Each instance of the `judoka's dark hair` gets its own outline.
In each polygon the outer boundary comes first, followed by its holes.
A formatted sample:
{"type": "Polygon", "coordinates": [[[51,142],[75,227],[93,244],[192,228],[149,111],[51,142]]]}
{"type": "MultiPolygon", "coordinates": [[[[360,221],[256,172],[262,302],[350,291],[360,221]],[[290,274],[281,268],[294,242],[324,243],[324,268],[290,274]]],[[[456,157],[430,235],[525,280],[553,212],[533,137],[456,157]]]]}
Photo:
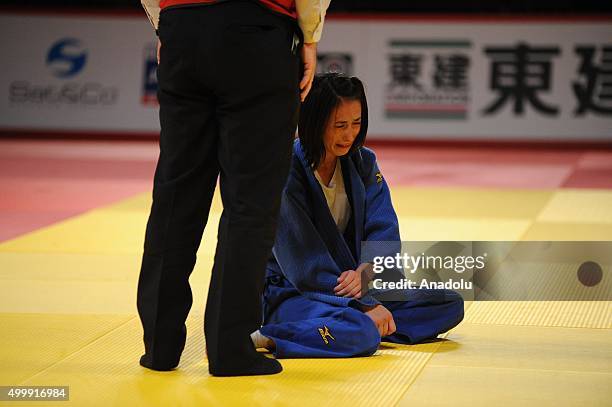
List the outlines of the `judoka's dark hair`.
{"type": "Polygon", "coordinates": [[[301,107],[298,125],[298,132],[302,147],[306,158],[314,168],[318,167],[325,154],[325,148],[323,140],[326,125],[334,109],[344,100],[359,100],[361,104],[361,123],[360,130],[348,154],[348,156],[364,144],[368,126],[368,108],[363,83],[357,78],[338,73],[326,73],[315,76],[312,87],[301,107]]]}

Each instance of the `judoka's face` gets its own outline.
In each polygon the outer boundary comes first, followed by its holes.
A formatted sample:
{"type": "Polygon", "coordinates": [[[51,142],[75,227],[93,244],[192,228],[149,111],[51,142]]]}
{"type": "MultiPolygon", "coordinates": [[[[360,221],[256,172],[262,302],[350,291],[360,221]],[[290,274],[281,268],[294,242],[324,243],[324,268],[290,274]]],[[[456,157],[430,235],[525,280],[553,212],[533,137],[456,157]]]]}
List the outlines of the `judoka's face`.
{"type": "Polygon", "coordinates": [[[324,142],[326,150],[326,154],[337,157],[346,155],[350,149],[361,128],[361,104],[359,100],[346,100],[341,102],[331,114],[330,119],[327,124],[326,131],[324,135],[324,142]]]}

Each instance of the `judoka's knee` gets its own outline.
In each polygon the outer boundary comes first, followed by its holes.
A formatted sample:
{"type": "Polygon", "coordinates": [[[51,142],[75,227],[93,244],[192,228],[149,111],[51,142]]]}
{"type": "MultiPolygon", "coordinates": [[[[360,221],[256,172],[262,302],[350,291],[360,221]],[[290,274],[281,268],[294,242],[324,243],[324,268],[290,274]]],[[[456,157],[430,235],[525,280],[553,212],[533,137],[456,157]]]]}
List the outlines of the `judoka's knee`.
{"type": "Polygon", "coordinates": [[[447,290],[445,293],[445,297],[449,304],[449,316],[452,321],[454,321],[453,326],[457,325],[463,320],[464,316],[464,301],[461,295],[455,291],[447,290]]]}
{"type": "Polygon", "coordinates": [[[364,313],[358,310],[352,308],[348,308],[344,317],[355,329],[354,336],[353,351],[351,356],[369,356],[375,353],[380,344],[381,338],[378,330],[372,320],[364,313]]]}

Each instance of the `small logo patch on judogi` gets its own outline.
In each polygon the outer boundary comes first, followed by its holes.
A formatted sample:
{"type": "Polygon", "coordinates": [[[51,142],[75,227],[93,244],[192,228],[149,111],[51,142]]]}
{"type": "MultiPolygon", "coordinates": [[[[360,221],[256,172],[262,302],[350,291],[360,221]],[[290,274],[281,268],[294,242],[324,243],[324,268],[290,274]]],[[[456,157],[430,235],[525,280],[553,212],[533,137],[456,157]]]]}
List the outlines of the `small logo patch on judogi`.
{"type": "Polygon", "coordinates": [[[326,326],[322,327],[324,328],[318,328],[318,330],[325,344],[329,345],[328,337],[335,341],[335,339],[331,334],[328,327],[326,326]]]}
{"type": "Polygon", "coordinates": [[[379,172],[374,175],[376,175],[376,179],[377,183],[381,183],[383,181],[383,177],[381,173],[382,172],[379,172]]]}

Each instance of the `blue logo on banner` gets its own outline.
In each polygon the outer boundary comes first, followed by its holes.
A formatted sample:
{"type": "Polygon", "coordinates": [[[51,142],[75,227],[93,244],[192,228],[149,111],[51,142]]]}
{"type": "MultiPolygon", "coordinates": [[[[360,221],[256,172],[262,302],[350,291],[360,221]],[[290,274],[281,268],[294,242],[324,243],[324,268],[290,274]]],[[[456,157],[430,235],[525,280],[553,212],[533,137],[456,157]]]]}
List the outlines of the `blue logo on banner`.
{"type": "Polygon", "coordinates": [[[144,59],[142,103],[153,107],[158,105],[157,95],[158,85],[156,71],[157,73],[157,52],[155,43],[150,43],[145,46],[144,53],[144,59]]]}
{"type": "Polygon", "coordinates": [[[53,71],[54,75],[60,78],[67,78],[77,75],[84,67],[87,60],[87,52],[81,48],[80,43],[77,39],[71,38],[64,38],[54,43],[51,47],[47,55],[46,63],[53,71]]]}

